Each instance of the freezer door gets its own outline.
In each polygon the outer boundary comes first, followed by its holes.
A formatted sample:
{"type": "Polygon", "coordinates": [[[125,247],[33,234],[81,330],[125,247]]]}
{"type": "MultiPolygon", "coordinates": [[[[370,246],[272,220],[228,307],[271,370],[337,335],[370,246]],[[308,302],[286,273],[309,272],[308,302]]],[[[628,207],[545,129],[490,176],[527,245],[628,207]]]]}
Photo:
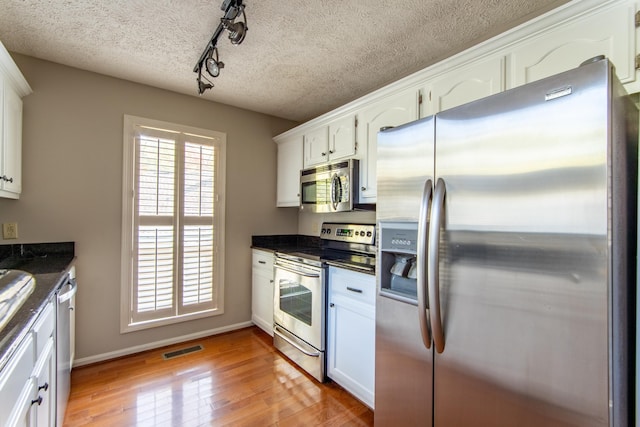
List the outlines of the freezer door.
{"type": "Polygon", "coordinates": [[[392,244],[381,237],[380,249],[385,248],[384,254],[379,251],[377,259],[376,349],[375,400],[375,427],[394,426],[430,426],[432,420],[433,374],[433,350],[425,347],[423,336],[429,336],[421,327],[421,319],[425,328],[425,315],[420,316],[416,294],[416,279],[410,280],[406,271],[396,278],[414,287],[404,292],[390,293],[392,276],[390,272],[395,254],[415,256],[417,244],[414,233],[409,232],[412,228],[416,230],[422,204],[428,207],[430,191],[425,191],[425,185],[432,185],[434,169],[434,117],[430,117],[411,123],[378,133],[377,178],[377,198],[376,215],[380,231],[390,223],[407,230],[408,234],[397,240],[404,241],[410,246],[405,248],[402,243],[392,244]],[[383,287],[381,280],[387,281],[383,287]]]}
{"type": "Polygon", "coordinates": [[[376,354],[375,385],[375,427],[407,426],[430,426],[432,419],[432,405],[433,353],[423,345],[418,318],[418,307],[378,295],[376,310],[376,354]]]}
{"type": "Polygon", "coordinates": [[[427,180],[433,180],[434,166],[434,117],[432,116],[404,125],[378,132],[377,159],[377,194],[376,215],[377,221],[417,221],[419,214],[424,185],[427,180]]]}
{"type": "MultiPolygon", "coordinates": [[[[443,205],[440,218],[431,217],[430,232],[440,230],[439,248],[429,247],[429,259],[437,259],[439,301],[430,300],[435,349],[434,426],[608,426],[610,422],[609,403],[618,406],[613,379],[617,361],[608,358],[610,322],[617,322],[607,301],[611,293],[612,260],[607,234],[613,223],[607,201],[617,205],[619,196],[608,193],[608,167],[610,147],[610,69],[606,60],[439,114],[436,118],[436,177],[445,192],[433,196],[434,206],[442,195],[443,205]],[[439,320],[434,318],[436,302],[440,310],[439,320]],[[441,324],[443,336],[437,336],[441,324]]],[[[618,420],[614,425],[625,425],[627,420],[618,420]]],[[[435,284],[429,281],[430,297],[435,284]]]]}

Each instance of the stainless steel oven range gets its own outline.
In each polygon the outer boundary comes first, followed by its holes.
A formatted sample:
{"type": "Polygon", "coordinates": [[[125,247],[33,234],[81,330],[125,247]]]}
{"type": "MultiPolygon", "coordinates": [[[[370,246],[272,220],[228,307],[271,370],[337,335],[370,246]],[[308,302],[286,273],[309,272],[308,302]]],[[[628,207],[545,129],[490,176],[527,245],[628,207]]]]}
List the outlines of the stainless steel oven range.
{"type": "Polygon", "coordinates": [[[275,265],[274,310],[274,346],[285,355],[319,381],[324,381],[326,376],[325,348],[326,344],[325,327],[327,290],[326,281],[326,271],[329,264],[371,272],[375,267],[375,224],[362,224],[323,223],[319,248],[307,248],[293,252],[276,252],[275,265]]]}

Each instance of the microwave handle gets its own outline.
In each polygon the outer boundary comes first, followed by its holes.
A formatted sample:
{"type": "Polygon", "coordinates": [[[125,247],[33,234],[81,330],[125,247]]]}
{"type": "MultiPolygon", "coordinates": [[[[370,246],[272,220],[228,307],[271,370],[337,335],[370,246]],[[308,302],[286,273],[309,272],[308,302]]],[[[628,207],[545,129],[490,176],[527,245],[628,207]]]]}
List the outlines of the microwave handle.
{"type": "Polygon", "coordinates": [[[337,210],[338,204],[342,197],[342,190],[340,180],[338,174],[333,174],[331,181],[331,192],[330,190],[331,197],[331,201],[333,208],[333,210],[337,210]],[[338,192],[340,194],[338,197],[338,192]]]}

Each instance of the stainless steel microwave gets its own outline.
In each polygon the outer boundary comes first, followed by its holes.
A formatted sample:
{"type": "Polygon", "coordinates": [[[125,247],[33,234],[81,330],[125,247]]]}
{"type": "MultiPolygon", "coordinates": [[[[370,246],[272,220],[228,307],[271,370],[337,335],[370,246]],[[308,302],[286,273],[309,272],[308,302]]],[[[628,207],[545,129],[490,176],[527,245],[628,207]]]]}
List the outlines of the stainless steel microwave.
{"type": "Polygon", "coordinates": [[[359,161],[355,158],[302,170],[300,182],[301,205],[300,209],[305,211],[321,213],[351,211],[358,202],[359,161]]]}

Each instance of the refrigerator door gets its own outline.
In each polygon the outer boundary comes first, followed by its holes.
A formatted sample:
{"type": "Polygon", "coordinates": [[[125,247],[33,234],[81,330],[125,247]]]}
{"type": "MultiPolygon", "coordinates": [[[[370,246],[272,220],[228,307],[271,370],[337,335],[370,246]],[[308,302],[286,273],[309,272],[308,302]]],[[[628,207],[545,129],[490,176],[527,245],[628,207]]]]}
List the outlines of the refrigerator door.
{"type": "Polygon", "coordinates": [[[439,227],[440,237],[429,249],[430,260],[438,259],[439,301],[429,300],[435,348],[434,426],[608,426],[610,421],[609,401],[619,404],[608,392],[619,385],[612,382],[609,335],[611,256],[608,232],[612,222],[608,202],[608,169],[610,142],[611,69],[608,61],[602,61],[441,113],[436,118],[436,187],[433,198],[430,235],[439,227]],[[442,209],[434,205],[442,198],[442,209]]]}
{"type": "MultiPolygon", "coordinates": [[[[418,221],[425,191],[425,184],[432,182],[434,166],[434,118],[430,117],[410,124],[380,132],[378,138],[377,183],[378,187],[376,211],[379,229],[379,249],[377,259],[376,343],[375,426],[425,426],[431,424],[432,417],[433,351],[427,348],[424,341],[429,342],[426,309],[421,317],[418,305],[418,279],[411,268],[399,268],[399,261],[407,261],[405,267],[416,261],[417,250],[418,221]]],[[[425,263],[417,267],[419,276],[424,274],[425,263]]],[[[422,292],[423,302],[426,291],[423,284],[422,292]]]]}

